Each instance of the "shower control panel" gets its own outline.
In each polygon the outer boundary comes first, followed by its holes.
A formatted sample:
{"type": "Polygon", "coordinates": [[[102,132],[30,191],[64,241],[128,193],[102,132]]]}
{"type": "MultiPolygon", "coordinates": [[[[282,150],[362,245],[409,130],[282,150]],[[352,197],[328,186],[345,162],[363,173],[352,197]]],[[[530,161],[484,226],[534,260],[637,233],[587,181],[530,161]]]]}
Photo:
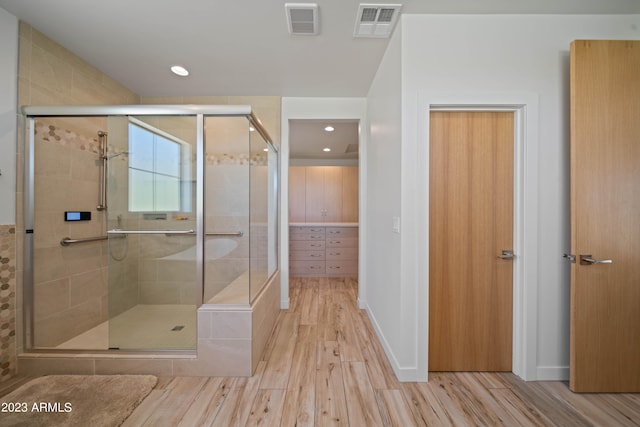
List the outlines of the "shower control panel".
{"type": "Polygon", "coordinates": [[[89,211],[66,211],[65,214],[65,221],[86,221],[91,220],[91,212],[89,211]]]}

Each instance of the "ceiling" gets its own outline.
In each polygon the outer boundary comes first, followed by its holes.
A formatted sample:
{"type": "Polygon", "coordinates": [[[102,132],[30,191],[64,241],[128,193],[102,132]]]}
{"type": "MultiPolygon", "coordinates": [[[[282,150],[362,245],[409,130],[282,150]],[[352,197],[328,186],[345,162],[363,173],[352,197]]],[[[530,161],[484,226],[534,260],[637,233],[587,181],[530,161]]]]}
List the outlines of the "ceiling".
{"type": "Polygon", "coordinates": [[[339,159],[358,159],[359,127],[358,120],[324,120],[298,119],[289,121],[290,159],[299,159],[332,160],[339,159]],[[329,125],[335,129],[330,132],[324,130],[329,125]],[[332,151],[326,152],[322,150],[327,147],[332,151]]]}
{"type": "MultiPolygon", "coordinates": [[[[141,96],[157,97],[213,95],[220,96],[359,97],[366,96],[389,39],[354,38],[353,34],[359,0],[316,0],[319,12],[319,36],[293,36],[288,33],[284,0],[133,0],[0,0],[0,6],[35,28],[141,96]],[[175,63],[187,67],[192,74],[184,78],[172,74],[168,68],[175,63]]],[[[402,14],[619,14],[640,13],[640,0],[406,0],[395,2],[368,0],[372,3],[402,3],[402,14]]],[[[332,122],[336,132],[328,133],[323,130],[327,123],[322,120],[295,120],[290,123],[290,143],[291,159],[357,159],[357,153],[344,153],[348,145],[358,143],[358,122],[332,122]],[[328,153],[321,151],[326,145],[333,150],[328,153]]],[[[314,0],[292,0],[298,4],[314,0]]]]}
{"type": "MultiPolygon", "coordinates": [[[[292,36],[288,34],[283,0],[173,0],[108,0],[98,1],[76,0],[0,0],[0,6],[40,31],[141,96],[252,95],[299,96],[365,96],[389,40],[352,37],[359,0],[315,0],[319,7],[320,34],[316,36],[292,36]],[[184,65],[192,72],[189,77],[181,78],[170,73],[169,67],[174,64],[184,65]]],[[[458,14],[507,13],[624,13],[640,13],[640,0],[403,0],[402,13],[458,14]]]]}

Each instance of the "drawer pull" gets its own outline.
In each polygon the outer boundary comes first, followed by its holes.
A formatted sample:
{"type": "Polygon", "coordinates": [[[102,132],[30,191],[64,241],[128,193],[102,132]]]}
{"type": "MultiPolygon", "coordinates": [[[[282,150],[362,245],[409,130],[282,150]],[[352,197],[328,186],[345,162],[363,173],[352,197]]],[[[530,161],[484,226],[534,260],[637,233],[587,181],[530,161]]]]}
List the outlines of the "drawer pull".
{"type": "Polygon", "coordinates": [[[334,256],[338,256],[342,254],[339,252],[332,252],[334,253],[330,253],[330,255],[334,256]]]}
{"type": "Polygon", "coordinates": [[[342,267],[338,266],[331,266],[328,268],[333,269],[339,269],[342,267]]]}
{"type": "Polygon", "coordinates": [[[322,255],[314,254],[312,254],[308,256],[312,257],[319,257],[322,255]]]}

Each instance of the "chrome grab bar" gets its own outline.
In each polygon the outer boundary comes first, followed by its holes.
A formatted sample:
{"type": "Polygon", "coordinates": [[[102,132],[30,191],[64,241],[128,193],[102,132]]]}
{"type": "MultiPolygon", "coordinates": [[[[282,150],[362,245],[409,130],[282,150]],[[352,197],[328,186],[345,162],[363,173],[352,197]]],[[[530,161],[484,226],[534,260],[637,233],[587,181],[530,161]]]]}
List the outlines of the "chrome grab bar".
{"type": "MultiPolygon", "coordinates": [[[[72,244],[96,241],[106,240],[110,237],[108,236],[98,236],[94,237],[76,239],[72,239],[69,237],[65,237],[60,241],[60,245],[63,246],[68,246],[72,244]]],[[[126,238],[126,234],[122,236],[117,236],[120,238],[126,238]]]]}
{"type": "MultiPolygon", "coordinates": [[[[196,234],[194,230],[128,230],[124,230],[114,229],[106,231],[109,234],[118,235],[139,234],[143,234],[152,235],[156,234],[175,235],[191,235],[196,234]]],[[[244,231],[239,231],[235,232],[210,232],[204,233],[208,236],[236,236],[241,237],[244,235],[244,231]]]]}
{"type": "Polygon", "coordinates": [[[124,230],[114,229],[106,231],[109,234],[120,235],[139,234],[156,235],[154,234],[176,235],[180,235],[195,234],[195,231],[191,229],[192,230],[124,230]]]}
{"type": "MultiPolygon", "coordinates": [[[[122,230],[115,229],[107,231],[108,236],[100,236],[76,239],[72,239],[69,237],[65,237],[60,240],[60,246],[68,246],[72,244],[96,241],[107,240],[111,234],[114,237],[125,238],[130,234],[139,234],[154,235],[158,234],[173,235],[192,235],[196,234],[194,230],[122,230]]],[[[241,237],[245,234],[242,230],[237,232],[207,232],[206,236],[236,236],[241,237]]]]}
{"type": "Polygon", "coordinates": [[[236,236],[241,237],[245,234],[244,233],[243,231],[239,231],[235,232],[209,232],[205,233],[205,235],[210,236],[236,236]]]}

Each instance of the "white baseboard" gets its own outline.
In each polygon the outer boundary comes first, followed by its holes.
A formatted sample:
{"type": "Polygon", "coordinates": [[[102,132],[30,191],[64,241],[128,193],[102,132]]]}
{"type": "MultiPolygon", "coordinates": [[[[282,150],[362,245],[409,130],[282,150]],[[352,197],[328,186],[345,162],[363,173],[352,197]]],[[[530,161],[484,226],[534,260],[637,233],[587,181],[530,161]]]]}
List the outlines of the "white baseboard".
{"type": "Polygon", "coordinates": [[[536,381],[565,381],[569,380],[569,366],[538,366],[536,372],[536,381]]]}
{"type": "Polygon", "coordinates": [[[396,358],[380,328],[378,323],[373,315],[364,301],[359,301],[359,303],[365,306],[361,308],[365,311],[373,326],[377,336],[396,376],[400,382],[426,382],[427,378],[423,376],[420,376],[416,367],[404,367],[400,365],[396,358]]]}
{"type": "Polygon", "coordinates": [[[290,299],[288,298],[286,299],[282,299],[280,304],[280,308],[283,310],[287,310],[289,307],[290,299]]]}

